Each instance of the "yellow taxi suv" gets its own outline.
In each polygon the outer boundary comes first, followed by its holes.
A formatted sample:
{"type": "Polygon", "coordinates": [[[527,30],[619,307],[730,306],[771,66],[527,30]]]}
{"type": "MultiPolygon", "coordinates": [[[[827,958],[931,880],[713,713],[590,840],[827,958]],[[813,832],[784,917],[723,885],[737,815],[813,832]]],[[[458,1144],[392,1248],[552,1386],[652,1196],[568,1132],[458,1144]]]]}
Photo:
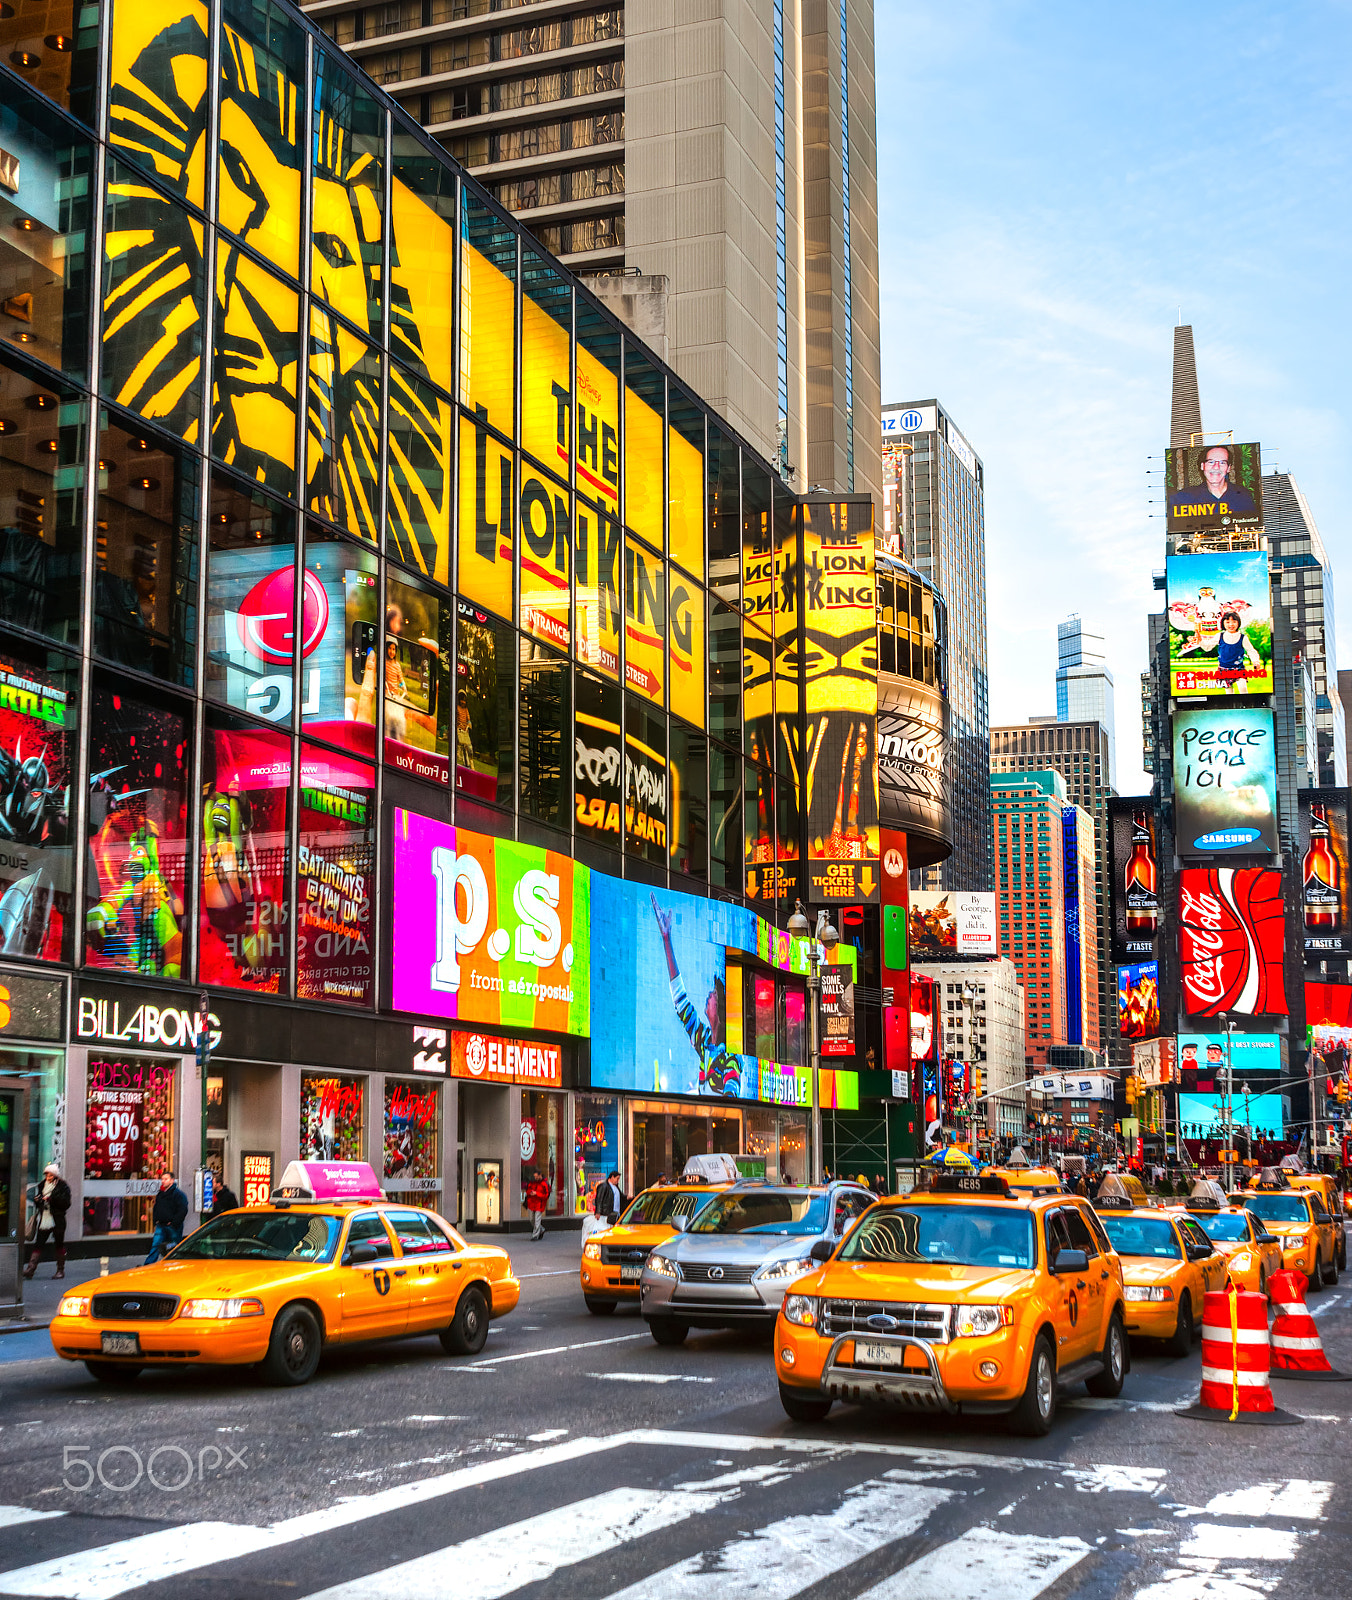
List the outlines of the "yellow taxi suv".
{"type": "Polygon", "coordinates": [[[587,1310],[595,1315],[611,1315],[619,1304],[638,1304],[644,1263],[653,1247],[684,1228],[726,1184],[682,1183],[649,1187],[634,1199],[611,1228],[593,1235],[583,1247],[579,1279],[587,1310]]]}
{"type": "Polygon", "coordinates": [[[1203,1314],[1205,1292],[1225,1287],[1227,1261],[1194,1218],[1176,1210],[1134,1209],[1123,1211],[1101,1209],[1100,1220],[1121,1262],[1125,1281],[1126,1325],[1129,1335],[1166,1340],[1172,1354],[1189,1355],[1203,1314]]]}
{"type": "Polygon", "coordinates": [[[1293,1189],[1318,1195],[1330,1217],[1335,1222],[1335,1264],[1339,1272],[1347,1271],[1346,1234],[1342,1225],[1344,1210],[1344,1201],[1332,1176],[1325,1173],[1288,1174],[1289,1185],[1293,1189]]]}
{"type": "Polygon", "coordinates": [[[1172,1208],[1191,1216],[1225,1259],[1228,1279],[1238,1288],[1267,1296],[1269,1278],[1282,1267],[1281,1241],[1267,1230],[1261,1219],[1240,1206],[1231,1206],[1220,1185],[1213,1180],[1202,1178],[1197,1181],[1189,1198],[1181,1207],[1172,1208]]]}
{"type": "MultiPolygon", "coordinates": [[[[62,1300],[49,1332],[57,1356],[85,1363],[94,1379],[113,1384],[131,1381],[147,1366],[260,1365],[266,1378],[279,1385],[302,1385],[314,1375],[325,1347],[435,1333],[449,1354],[477,1354],[484,1346],[490,1321],[515,1309],[521,1289],[505,1250],[469,1244],[436,1212],[384,1200],[372,1170],[362,1192],[349,1182],[338,1199],[281,1198],[214,1218],[156,1263],[99,1279],[62,1300]]],[[[330,1169],[364,1164],[328,1163],[330,1169]]]]}
{"type": "Polygon", "coordinates": [[[1251,1189],[1233,1196],[1234,1204],[1243,1206],[1261,1220],[1269,1232],[1277,1236],[1281,1244],[1283,1269],[1304,1272],[1311,1292],[1325,1283],[1337,1283],[1339,1275],[1336,1235],[1343,1232],[1342,1222],[1330,1217],[1319,1194],[1290,1187],[1283,1178],[1274,1177],[1251,1189]]]}
{"type": "Polygon", "coordinates": [[[1099,1221],[1083,1199],[1060,1194],[1016,1194],[998,1174],[937,1174],[928,1190],[882,1200],[868,1209],[837,1246],[819,1240],[810,1252],[822,1265],[790,1286],[775,1326],[775,1360],[782,1408],[795,1421],[820,1421],[836,1401],[950,1414],[1006,1415],[1015,1431],[1034,1436],[1047,1433],[1055,1418],[1058,1389],[1083,1380],[1095,1396],[1118,1396],[1129,1364],[1121,1266],[1099,1221]]]}

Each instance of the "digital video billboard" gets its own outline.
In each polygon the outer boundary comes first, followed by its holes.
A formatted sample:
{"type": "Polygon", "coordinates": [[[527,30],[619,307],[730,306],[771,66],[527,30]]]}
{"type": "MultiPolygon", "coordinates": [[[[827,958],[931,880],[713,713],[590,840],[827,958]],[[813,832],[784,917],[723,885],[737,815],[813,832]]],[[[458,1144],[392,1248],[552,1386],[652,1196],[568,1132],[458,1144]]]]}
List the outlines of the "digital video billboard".
{"type": "MultiPolygon", "coordinates": [[[[1284,1126],[1283,1097],[1279,1094],[1260,1094],[1251,1096],[1231,1095],[1230,1121],[1236,1131],[1251,1130],[1254,1136],[1277,1140],[1282,1139],[1284,1126]]],[[[1178,1097],[1178,1122],[1182,1126],[1185,1138],[1220,1138],[1223,1134],[1223,1102],[1221,1094],[1198,1094],[1180,1093],[1178,1097]]]]}
{"type": "Polygon", "coordinates": [[[1288,1011],[1284,988],[1285,916],[1281,872],[1276,869],[1188,868],[1181,871],[1179,890],[1179,958],[1185,1011],[1194,1015],[1216,1015],[1229,1011],[1252,1015],[1281,1015],[1288,1011]]]}
{"type": "Polygon", "coordinates": [[[1272,629],[1267,552],[1245,551],[1170,555],[1166,559],[1171,691],[1176,696],[1258,695],[1273,692],[1272,629]]]}
{"type": "Polygon", "coordinates": [[[997,932],[994,893],[959,891],[916,891],[909,895],[908,940],[912,962],[941,960],[955,956],[994,956],[997,952],[997,932]]]}
{"type": "Polygon", "coordinates": [[[1158,962],[1152,961],[1118,967],[1118,1031],[1121,1038],[1140,1040],[1154,1037],[1160,1030],[1158,962]]]}
{"type": "Polygon", "coordinates": [[[1276,754],[1272,711],[1238,704],[1221,707],[1177,709],[1173,725],[1176,849],[1181,857],[1206,857],[1221,854],[1275,854],[1279,849],[1276,809],[1276,754]]]}
{"type": "Polygon", "coordinates": [[[1343,788],[1302,791],[1297,798],[1299,845],[1301,911],[1305,952],[1343,954],[1352,949],[1352,890],[1349,886],[1349,792],[1343,788]]]}
{"type": "Polygon", "coordinates": [[[1275,1034],[1257,1034],[1236,1032],[1232,1034],[1182,1033],[1177,1036],[1178,1052],[1178,1068],[1186,1087],[1192,1088],[1222,1078],[1228,1058],[1235,1084],[1239,1085],[1251,1074],[1280,1074],[1282,1066],[1280,1037],[1275,1034]]]}
{"type": "Polygon", "coordinates": [[[1160,922],[1160,856],[1153,796],[1111,797],[1108,801],[1108,825],[1111,866],[1111,941],[1113,961],[1124,966],[1154,955],[1160,922]]]}
{"type": "Polygon", "coordinates": [[[1165,476],[1167,533],[1175,538],[1209,530],[1256,528],[1262,525],[1261,457],[1258,443],[1169,447],[1165,453],[1165,476]]]}

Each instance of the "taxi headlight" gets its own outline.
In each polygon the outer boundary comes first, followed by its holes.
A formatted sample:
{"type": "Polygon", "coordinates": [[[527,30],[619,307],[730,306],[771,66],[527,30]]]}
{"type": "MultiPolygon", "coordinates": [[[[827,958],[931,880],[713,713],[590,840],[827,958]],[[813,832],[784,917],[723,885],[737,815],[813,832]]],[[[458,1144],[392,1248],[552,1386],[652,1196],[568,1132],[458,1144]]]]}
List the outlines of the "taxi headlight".
{"type": "Polygon", "coordinates": [[[756,1281],[767,1281],[795,1279],[812,1270],[818,1264],[810,1257],[773,1261],[755,1274],[756,1281]]]}
{"type": "Polygon", "coordinates": [[[1129,1302],[1162,1302],[1171,1301],[1174,1297],[1173,1288],[1166,1286],[1137,1286],[1127,1285],[1124,1290],[1124,1297],[1129,1302]]]}
{"type": "Polygon", "coordinates": [[[1252,1264],[1252,1259],[1250,1253],[1246,1250],[1237,1252],[1231,1259],[1231,1265],[1242,1271],[1247,1270],[1252,1264]]]}
{"type": "Polygon", "coordinates": [[[601,1257],[601,1248],[599,1244],[593,1240],[589,1240],[583,1247],[583,1256],[587,1259],[595,1261],[599,1261],[601,1257]]]}
{"type": "Polygon", "coordinates": [[[987,1335],[1013,1323],[1013,1308],[1005,1305],[957,1305],[954,1328],[954,1337],[974,1337],[987,1335]]]}
{"type": "Polygon", "coordinates": [[[646,1269],[655,1275],[678,1280],[681,1274],[675,1262],[670,1259],[654,1253],[649,1255],[646,1262],[646,1269]]]}
{"type": "Polygon", "coordinates": [[[790,1294],[786,1297],[783,1307],[783,1315],[787,1321],[796,1325],[810,1328],[817,1326],[818,1306],[818,1298],[811,1296],[790,1294]]]}
{"type": "Polygon", "coordinates": [[[70,1296],[62,1299],[58,1309],[58,1316],[79,1317],[89,1315],[91,1302],[90,1297],[70,1296]]]}
{"type": "Polygon", "coordinates": [[[254,1298],[212,1298],[190,1300],[185,1302],[180,1312],[181,1317],[193,1319],[213,1319],[222,1320],[263,1315],[264,1306],[261,1300],[254,1298]]]}

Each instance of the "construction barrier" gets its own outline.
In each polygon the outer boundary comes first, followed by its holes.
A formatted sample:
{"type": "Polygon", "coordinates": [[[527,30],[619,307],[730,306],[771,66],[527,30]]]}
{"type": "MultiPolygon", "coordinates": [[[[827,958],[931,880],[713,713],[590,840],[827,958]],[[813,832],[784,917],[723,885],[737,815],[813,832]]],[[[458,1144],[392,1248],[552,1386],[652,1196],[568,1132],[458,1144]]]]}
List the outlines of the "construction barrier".
{"type": "Polygon", "coordinates": [[[1207,1292],[1204,1299],[1201,1388],[1198,1404],[1177,1414],[1194,1419],[1255,1425],[1290,1425],[1303,1419],[1275,1408],[1270,1385],[1270,1350],[1266,1296],[1231,1288],[1207,1292]]]}
{"type": "Polygon", "coordinates": [[[1352,1375],[1343,1374],[1333,1369],[1325,1354],[1315,1321],[1308,1311],[1305,1299],[1305,1273],[1285,1270],[1272,1275],[1268,1287],[1276,1314],[1271,1333],[1273,1376],[1306,1381],[1352,1381],[1352,1375]]]}

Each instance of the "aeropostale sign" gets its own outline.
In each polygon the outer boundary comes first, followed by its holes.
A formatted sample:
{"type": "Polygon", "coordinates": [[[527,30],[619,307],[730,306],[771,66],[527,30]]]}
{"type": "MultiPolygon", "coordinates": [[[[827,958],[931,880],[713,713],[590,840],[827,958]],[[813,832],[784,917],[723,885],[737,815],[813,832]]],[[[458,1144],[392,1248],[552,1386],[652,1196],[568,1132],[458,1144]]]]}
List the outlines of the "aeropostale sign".
{"type": "Polygon", "coordinates": [[[558,1088],[562,1086],[562,1052],[559,1046],[534,1040],[457,1032],[452,1035],[451,1069],[453,1077],[489,1083],[509,1083],[542,1088],[558,1088]]]}

